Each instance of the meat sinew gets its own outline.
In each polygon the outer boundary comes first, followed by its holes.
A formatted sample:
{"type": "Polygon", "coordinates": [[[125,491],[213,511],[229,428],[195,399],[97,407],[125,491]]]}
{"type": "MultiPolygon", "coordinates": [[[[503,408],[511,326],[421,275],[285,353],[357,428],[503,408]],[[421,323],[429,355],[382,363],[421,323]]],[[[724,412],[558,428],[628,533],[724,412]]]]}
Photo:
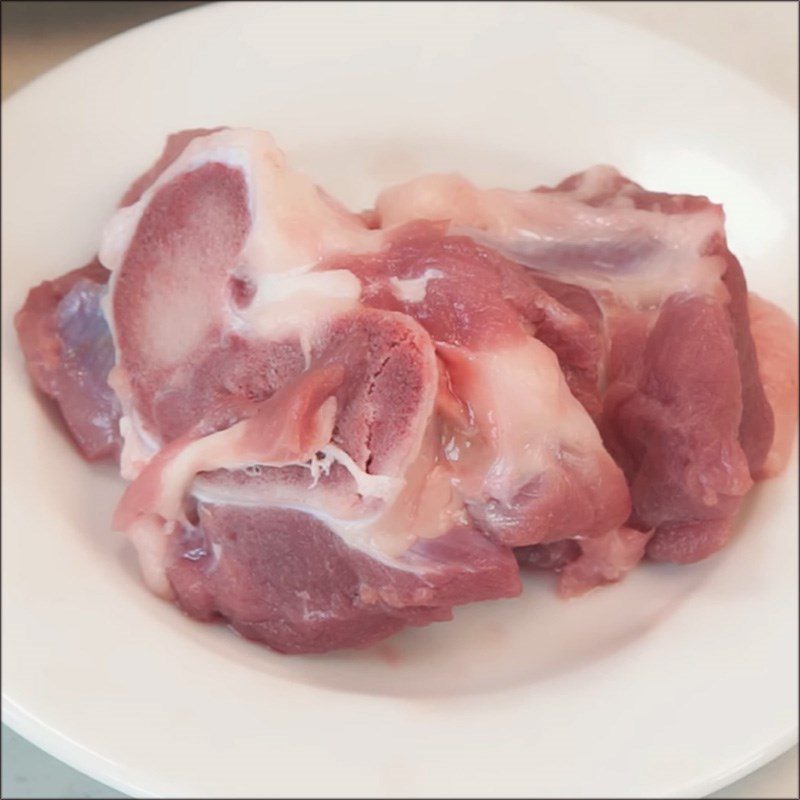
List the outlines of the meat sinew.
{"type": "Polygon", "coordinates": [[[369,214],[354,215],[289,166],[269,135],[251,130],[196,129],[171,136],[159,161],[131,186],[103,235],[98,261],[33,290],[16,321],[32,380],[55,401],[85,456],[118,455],[127,487],[112,523],[135,545],[148,587],[200,620],[225,619],[242,634],[284,652],[314,652],[369,644],[408,626],[450,619],[454,605],[518,594],[518,564],[561,571],[559,592],[567,597],[620,578],[644,557],[688,563],[711,553],[727,541],[736,509],[755,478],[775,473],[787,460],[794,432],[797,379],[782,378],[796,330],[767,304],[753,300],[754,344],[742,269],[725,245],[721,210],[703,198],[649,193],[607,168],[595,168],[548,190],[525,193],[478,189],[457,176],[428,176],[385,192],[369,214]]]}

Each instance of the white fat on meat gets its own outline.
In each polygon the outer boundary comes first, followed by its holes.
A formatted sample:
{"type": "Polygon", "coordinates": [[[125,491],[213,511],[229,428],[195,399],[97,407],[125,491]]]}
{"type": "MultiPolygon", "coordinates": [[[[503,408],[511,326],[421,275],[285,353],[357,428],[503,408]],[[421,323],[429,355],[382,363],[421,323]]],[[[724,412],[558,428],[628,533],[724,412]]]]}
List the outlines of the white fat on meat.
{"type": "Polygon", "coordinates": [[[381,192],[375,205],[383,228],[396,227],[417,219],[449,222],[452,234],[464,233],[508,255],[513,260],[546,272],[551,269],[562,282],[574,282],[600,294],[612,288],[617,303],[645,310],[678,291],[690,291],[716,295],[725,292],[719,280],[726,267],[723,258],[698,255],[707,241],[722,229],[723,219],[720,210],[714,206],[692,214],[662,214],[634,208],[625,188],[603,209],[595,209],[581,201],[597,194],[619,174],[611,168],[601,166],[586,170],[577,189],[569,192],[528,192],[499,189],[481,189],[461,176],[450,174],[425,175],[381,192]],[[562,262],[550,268],[547,256],[558,256],[558,247],[581,248],[597,253],[621,240],[632,247],[625,266],[598,263],[591,270],[582,262],[577,272],[562,262]]]}
{"type": "Polygon", "coordinates": [[[322,404],[308,424],[308,429],[305,433],[306,447],[297,452],[289,438],[274,429],[267,438],[258,429],[260,422],[258,416],[243,420],[226,429],[198,438],[179,439],[169,444],[151,459],[128,489],[120,504],[115,520],[123,529],[127,529],[129,522],[140,516],[154,515],[165,520],[187,522],[183,509],[183,501],[195,476],[199,473],[219,469],[237,470],[259,463],[285,465],[305,462],[329,442],[336,416],[336,400],[332,396],[322,404]]]}
{"type": "Polygon", "coordinates": [[[428,268],[420,277],[404,279],[393,277],[389,278],[389,284],[392,291],[396,298],[402,302],[413,303],[419,303],[424,301],[426,296],[428,283],[432,280],[444,277],[444,273],[437,269],[428,268]]]}
{"type": "Polygon", "coordinates": [[[466,498],[490,497],[510,505],[517,492],[538,475],[559,464],[567,450],[577,459],[582,453],[592,457],[604,452],[598,431],[583,408],[570,392],[553,352],[536,339],[527,338],[514,346],[483,352],[448,346],[439,346],[440,354],[448,365],[454,389],[469,405],[478,437],[471,430],[466,438],[456,433],[445,442],[445,454],[455,467],[459,487],[466,498]]]}
{"type": "Polygon", "coordinates": [[[120,458],[120,473],[122,478],[129,481],[134,480],[158,450],[160,445],[145,429],[138,419],[138,415],[135,408],[131,408],[128,414],[120,418],[119,428],[123,443],[120,458]]]}
{"type": "MultiPolygon", "coordinates": [[[[449,532],[454,526],[468,524],[466,509],[451,466],[439,458],[440,442],[437,423],[432,419],[426,428],[420,450],[399,476],[371,475],[360,469],[344,451],[334,445],[321,448],[318,459],[287,463],[282,466],[300,466],[309,470],[309,483],[290,485],[275,484],[239,485],[223,484],[198,476],[192,486],[191,495],[202,503],[289,509],[302,512],[318,520],[350,547],[387,566],[404,571],[430,568],[429,561],[415,559],[408,551],[417,540],[437,538],[449,532]],[[317,483],[320,472],[326,475],[333,463],[339,463],[350,473],[358,498],[336,489],[328,490],[324,483],[317,483]]],[[[278,466],[264,462],[260,467],[278,466]]]]}
{"type": "Polygon", "coordinates": [[[240,422],[228,429],[182,445],[159,464],[153,464],[155,492],[145,499],[146,513],[135,514],[135,495],[120,505],[132,512],[117,519],[138,550],[145,579],[154,592],[168,597],[169,585],[164,572],[166,539],[181,525],[186,523],[182,504],[188,494],[204,504],[226,504],[299,510],[319,520],[350,547],[396,569],[413,572],[416,562],[403,556],[417,539],[441,537],[456,525],[468,523],[465,508],[448,465],[438,462],[438,439],[433,422],[428,428],[420,451],[401,476],[372,475],[360,469],[343,449],[320,443],[332,429],[331,405],[320,407],[320,438],[296,459],[271,460],[265,452],[261,460],[249,444],[248,421],[240,422]],[[200,473],[221,469],[227,470],[299,466],[309,470],[309,483],[292,486],[279,485],[234,486],[204,478],[200,473]],[[378,502],[356,502],[339,490],[328,491],[316,481],[329,471],[333,463],[339,463],[349,472],[359,499],[378,502]]]}
{"type": "Polygon", "coordinates": [[[358,303],[361,291],[361,283],[351,271],[341,269],[317,272],[310,272],[306,270],[263,275],[259,282],[258,288],[251,304],[243,311],[235,310],[234,315],[240,323],[236,326],[261,338],[279,339],[294,335],[298,337],[307,367],[309,365],[312,340],[322,321],[336,315],[352,310],[358,303]]]}
{"type": "Polygon", "coordinates": [[[128,526],[125,532],[136,551],[143,579],[150,591],[166,600],[173,600],[174,593],[167,577],[166,570],[169,536],[173,534],[176,524],[172,521],[165,521],[154,516],[144,516],[136,519],[128,526]]]}
{"type": "Polygon", "coordinates": [[[120,473],[123,479],[133,481],[150,460],[158,451],[160,447],[159,441],[145,429],[132,402],[131,392],[125,370],[118,364],[111,369],[108,378],[108,383],[120,400],[124,412],[119,421],[119,429],[122,440],[122,446],[120,454],[120,473]]]}

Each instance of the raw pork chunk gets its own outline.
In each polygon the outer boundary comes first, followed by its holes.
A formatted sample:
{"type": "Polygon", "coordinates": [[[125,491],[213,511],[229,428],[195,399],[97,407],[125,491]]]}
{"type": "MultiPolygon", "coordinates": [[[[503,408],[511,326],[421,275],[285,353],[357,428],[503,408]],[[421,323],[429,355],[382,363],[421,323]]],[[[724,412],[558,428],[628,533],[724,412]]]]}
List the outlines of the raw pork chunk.
{"type": "Polygon", "coordinates": [[[338,206],[307,179],[289,170],[269,136],[251,131],[222,131],[192,140],[131,207],[123,208],[108,226],[99,257],[113,271],[110,307],[118,358],[111,379],[123,407],[122,471],[131,481],[114,521],[136,544],[149,586],[201,619],[225,616],[239,632],[291,653],[367,644],[405,626],[450,618],[454,604],[517,594],[521,585],[511,548],[482,534],[457,487],[441,451],[443,423],[436,407],[441,371],[429,333],[410,316],[361,304],[361,283],[349,269],[320,269],[334,255],[382,249],[382,233],[368,230],[359,218],[338,206]]]}
{"type": "Polygon", "coordinates": [[[118,401],[107,380],[115,359],[114,348],[109,328],[100,308],[101,298],[105,295],[109,272],[95,259],[85,266],[70,272],[53,281],[46,281],[30,291],[24,306],[15,317],[15,324],[30,376],[37,388],[57,402],[62,417],[82,454],[91,460],[118,455],[121,444],[119,425],[120,409],[118,401]]]}
{"type": "MultiPolygon", "coordinates": [[[[596,167],[567,179],[553,189],[543,187],[533,192],[480,190],[459,176],[431,174],[383,192],[376,205],[378,224],[389,227],[420,219],[443,221],[450,231],[462,233],[488,245],[529,269],[542,289],[586,321],[595,333],[601,352],[595,375],[584,368],[573,391],[597,420],[607,447],[625,472],[634,502],[630,526],[653,533],[646,550],[650,558],[681,563],[696,561],[718,550],[731,536],[733,517],[755,478],[768,472],[775,424],[773,411],[765,394],[749,321],[747,288],[741,266],[726,246],[722,208],[701,197],[648,192],[609,167],[596,167]],[[592,390],[601,397],[600,412],[592,390]]],[[[795,424],[789,415],[774,445],[783,452],[790,448],[795,424]]],[[[551,554],[525,550],[522,561],[548,563],[551,554]]],[[[576,375],[568,357],[561,361],[567,375],[576,375]]],[[[792,407],[791,395],[783,388],[784,406],[792,407]]],[[[782,335],[793,340],[790,323],[782,335]]]]}
{"type": "Polygon", "coordinates": [[[130,187],[104,233],[97,261],[33,290],[15,322],[35,385],[54,399],[86,457],[116,456],[128,484],[113,523],[133,541],[148,587],[200,620],[224,619],[245,636],[292,654],[367,645],[405,627],[449,619],[455,605],[519,593],[518,565],[558,570],[564,597],[619,579],[643,557],[688,563],[711,553],[727,540],[736,508],[756,477],[774,473],[787,460],[794,428],[791,379],[778,378],[786,356],[778,345],[792,328],[763,305],[752,305],[758,324],[753,342],[742,270],[725,245],[721,210],[705,199],[649,193],[607,168],[597,168],[537,192],[481,191],[457,176],[427,176],[383,193],[372,211],[354,215],[289,166],[269,135],[251,130],[194,129],[171,136],[160,159],[130,187]]]}

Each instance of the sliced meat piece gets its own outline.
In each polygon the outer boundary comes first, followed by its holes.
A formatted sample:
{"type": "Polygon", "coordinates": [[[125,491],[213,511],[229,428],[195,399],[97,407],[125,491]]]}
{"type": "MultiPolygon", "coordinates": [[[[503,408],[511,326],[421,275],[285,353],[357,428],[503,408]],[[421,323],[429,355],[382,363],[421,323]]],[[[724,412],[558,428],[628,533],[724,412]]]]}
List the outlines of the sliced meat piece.
{"type": "Polygon", "coordinates": [[[421,540],[396,564],[386,564],[350,549],[320,521],[299,510],[201,504],[198,527],[173,540],[168,577],[182,607],[198,619],[228,618],[237,631],[282,652],[322,652],[337,648],[369,645],[409,625],[420,625],[452,618],[452,605],[519,594],[519,573],[510,551],[493,544],[470,527],[456,528],[435,540],[421,540]]]}
{"type": "MultiPolygon", "coordinates": [[[[461,503],[445,514],[452,500],[428,493],[438,482],[417,439],[415,420],[430,416],[436,382],[428,364],[408,352],[411,343],[398,337],[371,381],[357,380],[365,346],[350,324],[346,330],[327,331],[328,347],[313,362],[329,366],[314,367],[282,387],[251,416],[224,430],[197,438],[176,439],[157,453],[129,487],[115,517],[116,528],[126,530],[139,550],[142,568],[151,588],[202,619],[222,615],[244,634],[285,652],[308,652],[368,644],[405,626],[450,618],[452,604],[517,594],[520,584],[511,550],[492,544],[464,522],[461,503]],[[371,450],[359,459],[406,476],[404,484],[362,470],[346,452],[359,452],[350,442],[370,442],[371,450]],[[313,457],[324,453],[336,455],[352,474],[342,483],[342,471],[327,471],[313,457]],[[195,474],[206,473],[195,490],[197,509],[186,515],[182,504],[195,474]],[[308,480],[282,475],[284,466],[306,464],[308,480]],[[253,464],[259,471],[244,480],[218,473],[222,470],[245,470],[253,464]],[[340,386],[372,386],[370,396],[341,394],[340,386]],[[342,448],[330,444],[335,422],[342,448]],[[363,424],[374,421],[367,435],[363,424]],[[418,412],[420,398],[428,398],[418,412]]],[[[384,315],[366,311],[367,320],[388,324],[384,315]]]]}
{"type": "Polygon", "coordinates": [[[582,318],[544,292],[525,269],[464,237],[445,237],[437,226],[414,225],[391,233],[387,246],[377,253],[331,260],[329,268],[352,272],[363,280],[363,301],[375,307],[400,310],[422,324],[435,342],[442,366],[447,370],[446,394],[466,409],[461,421],[457,412],[443,438],[444,451],[474,522],[506,545],[521,546],[578,535],[593,536],[619,526],[630,513],[630,500],[623,476],[610,458],[589,415],[570,392],[552,348],[561,356],[563,368],[576,387],[592,385],[597,398],[596,361],[602,351],[595,330],[582,318]]]}
{"type": "Polygon", "coordinates": [[[355,259],[348,257],[333,259],[326,265],[327,269],[345,269],[358,275],[364,286],[364,302],[377,307],[399,310],[416,318],[436,341],[472,348],[491,349],[530,333],[555,352],[572,392],[592,414],[598,414],[602,404],[598,388],[598,366],[603,350],[601,334],[595,321],[588,321],[582,305],[576,313],[569,305],[575,298],[562,303],[542,287],[529,271],[465,236],[446,236],[440,224],[412,223],[390,232],[381,252],[355,259]]]}
{"type": "Polygon", "coordinates": [[[570,177],[555,188],[524,192],[480,190],[458,176],[426,176],[382,193],[375,208],[383,226],[399,226],[414,218],[428,218],[487,244],[532,270],[542,287],[600,334],[602,350],[596,386],[605,399],[600,423],[606,442],[630,481],[634,510],[631,523],[644,529],[657,528],[647,551],[653,557],[670,560],[668,540],[675,540],[675,560],[704,557],[726,542],[739,502],[761,471],[773,438],[773,417],[758,373],[746,304],[746,286],[740,265],[725,244],[722,209],[701,197],[648,192],[608,167],[598,167],[570,177]],[[686,545],[695,536],[696,547],[686,545]]]}
{"type": "Polygon", "coordinates": [[[747,461],[739,440],[742,394],[736,351],[730,332],[730,322],[722,306],[706,296],[674,294],[663,305],[655,323],[649,331],[639,358],[630,361],[613,381],[606,396],[604,431],[610,452],[624,465],[634,499],[634,525],[645,528],[657,528],[648,553],[662,560],[671,552],[665,542],[668,537],[680,542],[678,561],[685,562],[687,551],[682,525],[697,533],[699,522],[715,521],[718,537],[704,539],[693,552],[700,559],[728,540],[721,532],[724,527],[729,531],[742,497],[753,486],[747,461]]]}
{"type": "Polygon", "coordinates": [[[119,210],[104,232],[100,258],[112,272],[112,319],[119,359],[111,379],[125,409],[126,450],[123,454],[123,474],[136,474],[131,462],[141,463],[143,453],[186,433],[212,409],[241,392],[263,399],[306,364],[313,329],[329,316],[356,307],[360,288],[356,279],[344,273],[328,274],[322,279],[308,274],[329,250],[367,248],[375,237],[355,215],[349,215],[304,177],[287,169],[282,156],[267,133],[222,130],[205,136],[192,133],[182,152],[157,176],[134,205],[119,210]]]}
{"type": "Polygon", "coordinates": [[[442,373],[429,335],[413,318],[395,310],[362,307],[362,284],[350,270],[327,265],[341,252],[362,253],[379,249],[383,233],[371,230],[301,176],[287,169],[269,137],[251,132],[225,131],[194,139],[131,207],[120,210],[107,229],[100,256],[112,270],[112,311],[119,357],[113,381],[125,408],[126,446],[135,445],[122,467],[133,480],[115,516],[115,527],[126,532],[137,548],[145,577],[152,590],[176,601],[195,616],[223,615],[241,632],[293,653],[369,643],[404,626],[449,618],[452,604],[519,592],[516,563],[510,549],[491,543],[471,525],[448,463],[441,456],[441,425],[434,413],[442,373]]]}
{"type": "Polygon", "coordinates": [[[773,477],[785,468],[790,458],[796,436],[798,413],[798,325],[780,308],[752,293],[748,297],[750,325],[756,348],[760,378],[775,419],[775,435],[770,449],[756,478],[773,477]]]}
{"type": "MultiPolygon", "coordinates": [[[[143,214],[113,285],[113,320],[120,358],[119,365],[129,377],[132,401],[144,425],[155,434],[171,438],[185,431],[159,431],[159,403],[164,395],[169,396],[171,386],[205,357],[226,332],[229,276],[236,266],[250,225],[246,182],[241,172],[217,163],[209,163],[183,174],[157,192],[143,214]]],[[[183,419],[184,430],[190,428],[196,420],[183,419]]]]}
{"type": "Polygon", "coordinates": [[[37,388],[55,401],[66,424],[82,454],[89,460],[117,456],[121,443],[119,429],[120,407],[116,397],[106,381],[114,360],[114,348],[109,329],[99,305],[106,292],[108,271],[96,260],[53,281],[46,281],[30,291],[25,304],[15,317],[15,324],[29,373],[37,388]]]}
{"type": "MultiPolygon", "coordinates": [[[[657,292],[662,304],[673,293],[687,292],[712,296],[725,308],[731,322],[741,381],[742,411],[739,432],[740,444],[747,457],[751,473],[754,477],[761,468],[774,434],[774,423],[758,372],[754,345],[749,323],[746,280],[740,264],[726,245],[723,209],[704,197],[651,192],[626,178],[610,167],[597,167],[571,176],[550,192],[552,196],[578,201],[611,215],[613,223],[625,225],[627,215],[640,228],[646,230],[653,245],[652,254],[627,268],[641,270],[642,261],[649,262],[649,271],[658,275],[657,292]]],[[[641,287],[636,296],[622,297],[623,306],[630,306],[632,298],[641,309],[647,298],[652,304],[652,290],[641,287]]],[[[614,289],[616,305],[621,301],[614,289]]]]}

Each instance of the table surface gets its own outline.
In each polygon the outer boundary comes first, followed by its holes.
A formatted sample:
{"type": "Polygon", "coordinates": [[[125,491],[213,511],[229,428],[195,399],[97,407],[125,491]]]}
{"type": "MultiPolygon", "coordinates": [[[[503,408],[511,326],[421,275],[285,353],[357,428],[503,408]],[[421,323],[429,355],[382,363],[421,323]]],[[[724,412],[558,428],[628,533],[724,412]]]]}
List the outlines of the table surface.
{"type": "MultiPolygon", "coordinates": [[[[668,36],[746,74],[796,109],[798,102],[798,6],[793,2],[591,2],[592,10],[668,36]]],[[[38,76],[83,49],[134,26],[203,3],[193,2],[3,2],[0,8],[2,15],[2,99],[38,76]]],[[[2,729],[2,798],[117,798],[125,796],[83,775],[41,751],[4,725],[2,729]]],[[[800,792],[798,781],[798,746],[744,779],[710,796],[714,798],[796,798],[800,792]]]]}

